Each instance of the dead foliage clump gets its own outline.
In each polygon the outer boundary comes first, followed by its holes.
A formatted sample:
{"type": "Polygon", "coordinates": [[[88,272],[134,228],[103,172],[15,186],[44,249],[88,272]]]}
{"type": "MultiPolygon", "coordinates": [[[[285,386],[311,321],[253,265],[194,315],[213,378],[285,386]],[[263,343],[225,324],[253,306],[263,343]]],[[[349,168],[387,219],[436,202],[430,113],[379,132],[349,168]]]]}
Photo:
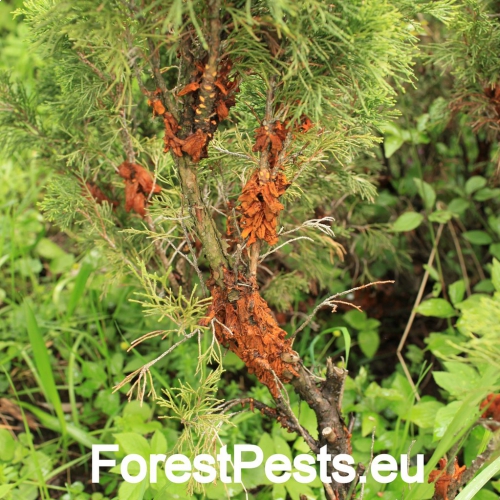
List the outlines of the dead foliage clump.
{"type": "Polygon", "coordinates": [[[238,208],[242,215],[240,222],[243,238],[249,237],[247,244],[250,246],[257,241],[257,239],[263,240],[272,245],[276,244],[278,240],[277,232],[278,218],[279,213],[284,209],[283,204],[279,201],[279,197],[283,194],[290,185],[283,173],[278,172],[274,178],[268,179],[269,171],[265,170],[256,170],[252,175],[244,187],[242,193],[238,199],[241,205],[238,208]]]}
{"type": "Polygon", "coordinates": [[[164,152],[172,151],[175,156],[181,157],[185,153],[190,156],[192,161],[196,163],[202,159],[208,157],[208,144],[217,128],[219,123],[228,117],[230,108],[235,105],[235,95],[239,90],[239,81],[237,76],[230,79],[229,75],[233,67],[232,62],[226,57],[220,63],[217,71],[210,73],[212,70],[202,61],[196,62],[191,82],[187,84],[177,93],[178,97],[190,96],[192,100],[192,109],[194,113],[194,130],[184,138],[177,137],[181,127],[173,115],[167,111],[160,98],[160,91],[156,89],[153,99],[148,100],[148,104],[153,108],[153,116],[163,116],[165,132],[164,139],[164,152]]]}
{"type": "Polygon", "coordinates": [[[86,188],[84,192],[84,195],[86,198],[95,200],[98,204],[102,204],[104,201],[115,207],[118,205],[118,202],[110,199],[96,184],[90,182],[86,182],[85,185],[86,188]]]}
{"type": "Polygon", "coordinates": [[[447,460],[443,458],[439,460],[439,470],[435,470],[431,471],[428,481],[430,483],[435,483],[435,493],[434,498],[441,500],[448,500],[448,492],[450,488],[456,486],[459,482],[463,473],[466,469],[466,465],[459,467],[456,457],[454,463],[454,469],[451,474],[447,472],[447,460]]]}
{"type": "Polygon", "coordinates": [[[133,210],[143,217],[146,215],[146,209],[149,198],[152,194],[156,194],[161,192],[161,188],[154,180],[150,172],[143,167],[137,164],[126,161],[119,166],[118,171],[119,175],[125,180],[125,208],[127,212],[133,210]]]}
{"type": "Polygon", "coordinates": [[[481,402],[480,408],[485,410],[482,415],[482,418],[488,419],[492,419],[495,421],[500,423],[500,394],[496,394],[490,393],[482,403],[481,402]]]}
{"type": "Polygon", "coordinates": [[[250,373],[254,373],[262,384],[267,386],[274,398],[280,396],[280,383],[289,382],[294,376],[298,376],[295,365],[299,358],[297,354],[292,348],[290,339],[286,339],[286,332],[279,327],[266,302],[255,288],[240,275],[237,280],[232,272],[226,271],[224,277],[225,289],[216,285],[213,279],[208,282],[213,300],[203,324],[207,325],[213,322],[216,337],[219,343],[227,347],[233,352],[244,362],[250,373]]]}

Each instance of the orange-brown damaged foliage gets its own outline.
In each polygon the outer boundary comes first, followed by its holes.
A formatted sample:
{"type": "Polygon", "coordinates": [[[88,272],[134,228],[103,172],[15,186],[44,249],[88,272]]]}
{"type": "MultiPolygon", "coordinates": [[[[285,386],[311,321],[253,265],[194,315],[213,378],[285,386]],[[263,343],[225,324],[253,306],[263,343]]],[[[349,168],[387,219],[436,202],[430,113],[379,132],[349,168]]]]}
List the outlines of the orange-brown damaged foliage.
{"type": "Polygon", "coordinates": [[[239,93],[239,80],[236,75],[232,80],[229,80],[229,74],[233,67],[232,62],[226,57],[221,63],[218,72],[217,77],[214,83],[219,92],[215,104],[215,111],[219,121],[222,121],[228,117],[230,108],[234,106],[236,102],[234,94],[239,93]]]}
{"type": "Polygon", "coordinates": [[[430,483],[435,483],[435,497],[441,500],[449,500],[447,495],[451,484],[459,482],[463,473],[466,469],[466,465],[459,467],[456,457],[454,463],[454,470],[452,474],[450,474],[445,470],[447,466],[447,460],[443,458],[439,460],[439,470],[435,470],[431,471],[428,481],[430,483]]]}
{"type": "Polygon", "coordinates": [[[232,272],[226,271],[224,277],[225,289],[221,289],[212,279],[207,283],[211,289],[212,301],[207,317],[202,320],[202,324],[207,325],[214,320],[215,335],[220,344],[227,347],[239,357],[247,366],[249,373],[254,373],[262,384],[267,386],[274,398],[280,395],[279,384],[289,382],[294,376],[298,376],[294,362],[299,359],[297,353],[292,349],[290,340],[285,338],[287,333],[279,327],[266,302],[254,288],[240,275],[237,282],[232,272]]]}
{"type": "Polygon", "coordinates": [[[487,396],[485,400],[481,403],[480,408],[485,410],[481,417],[486,419],[490,418],[496,421],[496,422],[500,422],[500,394],[494,394],[492,393],[487,396]]]}
{"type": "Polygon", "coordinates": [[[308,132],[314,125],[312,121],[306,115],[302,115],[301,117],[301,121],[299,127],[300,131],[306,133],[304,132],[308,132]]]}
{"type": "Polygon", "coordinates": [[[195,133],[191,134],[186,138],[182,147],[182,150],[192,157],[193,162],[199,162],[201,158],[207,158],[208,154],[207,149],[208,135],[199,128],[195,133]]]}
{"type": "Polygon", "coordinates": [[[161,187],[155,183],[150,172],[140,165],[125,161],[119,166],[118,173],[125,181],[125,208],[128,213],[132,209],[144,218],[146,212],[147,200],[151,194],[156,194],[161,192],[161,187]]]}
{"type": "Polygon", "coordinates": [[[178,133],[180,127],[175,119],[171,113],[165,112],[163,115],[165,131],[164,138],[164,153],[172,150],[175,155],[181,158],[183,154],[181,149],[184,144],[183,140],[178,138],[176,134],[178,133]]]}
{"type": "Polygon", "coordinates": [[[237,208],[242,212],[242,218],[240,222],[243,238],[249,237],[248,242],[249,246],[257,241],[257,239],[263,240],[272,245],[276,244],[278,240],[277,232],[278,218],[279,213],[285,208],[278,200],[280,196],[286,191],[290,184],[283,173],[278,172],[274,179],[266,179],[270,172],[266,170],[256,170],[252,175],[244,187],[242,193],[238,199],[241,205],[237,208]]]}
{"type": "Polygon", "coordinates": [[[94,199],[97,203],[101,204],[105,201],[114,207],[118,206],[118,202],[110,199],[96,184],[90,182],[86,182],[86,192],[84,192],[84,196],[90,199],[94,199]]]}
{"type": "Polygon", "coordinates": [[[147,101],[148,105],[152,107],[153,109],[153,117],[158,116],[162,116],[166,111],[166,110],[163,104],[160,99],[156,98],[147,101]]]}
{"type": "Polygon", "coordinates": [[[200,84],[197,82],[192,82],[188,84],[177,94],[180,97],[188,94],[194,92],[200,88],[200,84]]]}
{"type": "Polygon", "coordinates": [[[158,88],[154,94],[154,98],[147,101],[148,105],[153,108],[153,117],[162,116],[164,123],[164,152],[166,153],[171,150],[176,156],[180,157],[184,156],[181,149],[184,144],[184,141],[176,136],[180,128],[177,121],[171,113],[167,111],[161,100],[156,96],[160,94],[160,90],[158,88]]]}
{"type": "Polygon", "coordinates": [[[279,154],[282,151],[286,137],[289,131],[281,121],[277,120],[273,124],[267,125],[263,125],[255,130],[256,137],[256,141],[252,151],[262,153],[267,150],[269,151],[268,161],[271,168],[275,166],[277,162],[279,154]]]}

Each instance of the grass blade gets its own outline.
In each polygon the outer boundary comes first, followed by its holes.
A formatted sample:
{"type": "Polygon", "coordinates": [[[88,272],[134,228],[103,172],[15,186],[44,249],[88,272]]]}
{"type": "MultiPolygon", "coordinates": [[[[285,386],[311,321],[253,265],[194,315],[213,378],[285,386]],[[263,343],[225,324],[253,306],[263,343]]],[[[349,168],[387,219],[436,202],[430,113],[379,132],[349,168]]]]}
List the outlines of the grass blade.
{"type": "Polygon", "coordinates": [[[28,334],[33,353],[35,365],[39,376],[42,387],[41,388],[48,403],[53,405],[55,411],[60,423],[61,432],[66,435],[66,423],[58,391],[56,386],[49,355],[43,336],[40,330],[35,316],[28,302],[26,300],[23,304],[28,334]]]}
{"type": "Polygon", "coordinates": [[[471,481],[460,493],[456,498],[456,500],[469,500],[474,498],[475,494],[480,491],[483,486],[493,477],[500,471],[500,457],[493,462],[484,470],[471,481]]]}
{"type": "MultiPolygon", "coordinates": [[[[60,421],[56,418],[33,405],[20,401],[19,405],[34,415],[40,422],[43,426],[55,432],[61,432],[62,430],[60,421]]],[[[70,423],[66,425],[66,434],[78,443],[90,449],[92,448],[92,445],[100,444],[100,441],[84,430],[70,423]]]]}
{"type": "Polygon", "coordinates": [[[343,335],[345,346],[346,355],[345,366],[347,369],[348,363],[350,350],[351,342],[351,337],[347,328],[345,327],[337,327],[337,329],[341,331],[343,335]]]}
{"type": "Polygon", "coordinates": [[[342,326],[337,326],[335,327],[331,327],[326,329],[322,331],[318,334],[310,345],[311,358],[315,363],[314,352],[314,346],[321,336],[330,333],[336,334],[334,333],[338,331],[342,333],[344,340],[346,357],[345,360],[345,366],[347,369],[348,363],[351,344],[351,337],[347,328],[342,326]]]}
{"type": "Polygon", "coordinates": [[[85,291],[85,287],[88,279],[93,269],[89,264],[83,264],[81,268],[76,277],[74,287],[70,296],[67,308],[67,316],[68,318],[72,316],[77,305],[79,301],[83,295],[85,291]]]}

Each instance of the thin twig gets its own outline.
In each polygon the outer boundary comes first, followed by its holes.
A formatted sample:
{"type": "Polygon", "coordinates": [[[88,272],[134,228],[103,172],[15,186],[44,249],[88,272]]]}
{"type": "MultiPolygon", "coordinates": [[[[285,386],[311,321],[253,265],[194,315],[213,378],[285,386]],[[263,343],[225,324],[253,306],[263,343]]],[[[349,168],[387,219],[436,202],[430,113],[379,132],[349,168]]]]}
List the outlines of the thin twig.
{"type": "Polygon", "coordinates": [[[212,148],[221,153],[241,158],[255,162],[255,158],[249,155],[242,153],[234,152],[221,148],[222,147],[212,145],[212,148]]]}
{"type": "Polygon", "coordinates": [[[322,308],[328,306],[332,307],[335,303],[334,299],[341,296],[372,286],[383,284],[395,283],[392,279],[387,281],[378,281],[359,286],[346,291],[340,292],[329,297],[323,300],[320,304],[316,306],[311,314],[307,318],[295,331],[291,336],[292,339],[309,324],[312,320],[318,311],[322,308]]]}
{"type": "Polygon", "coordinates": [[[471,291],[469,280],[465,263],[462,250],[453,224],[451,220],[448,223],[448,227],[452,236],[456,250],[460,265],[467,292],[467,296],[470,297],[471,291]]]}
{"type": "Polygon", "coordinates": [[[147,377],[150,379],[151,389],[148,395],[151,394],[156,398],[156,393],[152,381],[152,377],[150,372],[150,368],[159,361],[169,354],[175,349],[198,333],[199,329],[197,329],[186,335],[180,340],[159,356],[153,360],[147,363],[142,367],[127,376],[118,384],[113,389],[113,393],[119,390],[128,383],[130,382],[138,375],[137,380],[132,385],[127,394],[128,400],[131,401],[133,393],[136,387],[138,388],[137,396],[142,405],[147,387],[147,377]]]}
{"type": "MultiPolygon", "coordinates": [[[[122,126],[121,130],[123,139],[123,144],[127,159],[128,163],[135,163],[136,158],[134,149],[132,141],[132,137],[129,131],[124,108],[122,108],[119,115],[122,126]]],[[[153,189],[155,187],[153,182],[153,189]]]]}
{"type": "Polygon", "coordinates": [[[182,247],[186,244],[185,240],[182,240],[180,244],[176,247],[174,252],[171,256],[167,263],[169,267],[173,262],[173,261],[177,254],[184,256],[183,255],[181,252],[182,247]]]}
{"type": "Polygon", "coordinates": [[[216,318],[213,318],[212,323],[215,322],[216,322],[226,330],[227,330],[232,337],[234,337],[234,334],[230,328],[225,325],[216,318]]]}
{"type": "Polygon", "coordinates": [[[313,242],[315,241],[311,238],[306,236],[300,236],[287,241],[286,241],[274,248],[268,252],[260,256],[259,261],[259,263],[263,261],[265,258],[279,250],[281,248],[289,244],[299,240],[303,240],[304,239],[313,242]]]}
{"type": "Polygon", "coordinates": [[[101,80],[105,82],[109,82],[111,78],[103,73],[101,70],[97,68],[97,66],[87,59],[87,56],[83,53],[84,52],[78,51],[76,52],[80,60],[92,70],[101,80]]]}
{"type": "Polygon", "coordinates": [[[283,231],[283,227],[279,232],[278,235],[288,235],[305,228],[312,228],[316,229],[332,237],[336,237],[330,226],[324,223],[331,223],[335,221],[335,218],[330,216],[326,216],[319,219],[311,219],[304,222],[299,226],[287,231],[283,231]]]}
{"type": "MultiPolygon", "coordinates": [[[[477,270],[479,276],[481,280],[487,279],[486,278],[483,269],[473,249],[471,244],[468,240],[464,239],[465,244],[469,250],[473,261],[477,270]]],[[[458,219],[457,218],[457,223],[462,231],[462,232],[466,232],[466,229],[462,222],[458,219]]]]}
{"type": "Polygon", "coordinates": [[[397,357],[401,363],[406,376],[413,389],[417,401],[420,401],[420,397],[417,390],[402,354],[402,350],[405,344],[416,315],[416,310],[423,296],[426,284],[429,276],[429,272],[437,252],[437,248],[444,228],[444,224],[440,224],[436,236],[435,243],[428,260],[426,268],[414,305],[404,332],[397,349],[397,357]]]}
{"type": "MultiPolygon", "coordinates": [[[[370,460],[366,470],[366,474],[370,471],[371,465],[373,461],[374,456],[374,452],[375,434],[376,429],[374,426],[372,433],[372,438],[370,456],[370,460]]],[[[366,484],[366,476],[361,476],[365,478],[365,480],[361,482],[361,487],[359,500],[363,500],[365,486],[366,484]]]]}
{"type": "MultiPolygon", "coordinates": [[[[167,259],[165,251],[162,247],[161,241],[158,239],[153,239],[153,244],[155,252],[162,264],[165,272],[169,272],[168,273],[168,279],[171,287],[175,294],[179,293],[180,286],[177,280],[173,273],[168,271],[170,266],[170,261],[167,259]]],[[[156,229],[151,216],[147,212],[145,219],[150,229],[154,233],[156,233],[156,229]]]]}

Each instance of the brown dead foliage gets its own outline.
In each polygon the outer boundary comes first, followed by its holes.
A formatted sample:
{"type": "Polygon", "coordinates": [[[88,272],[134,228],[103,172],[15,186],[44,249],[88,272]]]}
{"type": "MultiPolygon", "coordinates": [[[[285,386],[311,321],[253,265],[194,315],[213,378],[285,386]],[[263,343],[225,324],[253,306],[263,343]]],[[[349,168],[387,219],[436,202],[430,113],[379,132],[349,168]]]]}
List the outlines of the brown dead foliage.
{"type": "Polygon", "coordinates": [[[154,93],[154,97],[146,102],[153,108],[153,117],[162,116],[164,123],[164,152],[166,153],[171,150],[176,156],[181,157],[183,154],[181,149],[184,143],[184,141],[176,136],[180,128],[178,122],[171,113],[167,111],[159,96],[161,92],[158,88],[154,93]]]}
{"type": "Polygon", "coordinates": [[[153,117],[158,116],[162,116],[166,111],[166,110],[163,104],[159,98],[153,98],[155,99],[150,99],[147,101],[148,105],[152,107],[153,109],[153,117]]]}
{"type": "MultiPolygon", "coordinates": [[[[22,425],[25,421],[31,430],[39,430],[39,425],[36,420],[34,416],[27,412],[26,410],[22,411],[20,407],[7,398],[0,398],[0,419],[4,422],[14,420],[18,421],[20,424],[19,428],[24,430],[22,425]]],[[[19,429],[16,427],[12,426],[12,429],[19,429]]]]}
{"type": "Polygon", "coordinates": [[[219,343],[227,347],[239,357],[247,366],[249,373],[254,373],[262,384],[267,386],[274,397],[279,397],[280,391],[280,382],[285,383],[289,381],[298,374],[294,363],[299,359],[297,353],[292,349],[290,340],[285,338],[287,333],[279,327],[266,302],[254,288],[245,279],[241,274],[237,281],[233,273],[226,270],[224,276],[225,289],[220,288],[212,278],[208,283],[213,299],[206,318],[201,323],[207,325],[213,321],[216,337],[219,343]]]}
{"type": "Polygon", "coordinates": [[[500,85],[496,84],[495,86],[491,87],[487,87],[483,89],[486,96],[489,100],[498,117],[500,118],[500,85]]]}
{"type": "Polygon", "coordinates": [[[235,105],[236,101],[235,98],[235,94],[239,92],[239,80],[237,76],[230,80],[229,75],[233,67],[233,63],[226,57],[221,63],[218,72],[217,77],[214,83],[219,92],[215,101],[215,112],[220,122],[228,117],[230,108],[235,105]]]}
{"type": "Polygon", "coordinates": [[[452,474],[450,474],[446,471],[447,465],[447,460],[443,458],[439,460],[439,470],[435,470],[431,471],[428,481],[430,483],[435,483],[435,493],[434,497],[440,500],[448,500],[448,496],[447,496],[449,489],[452,484],[458,484],[464,471],[466,470],[466,466],[459,467],[456,457],[454,463],[454,470],[452,474]]]}
{"type": "Polygon", "coordinates": [[[89,182],[85,182],[86,190],[84,196],[90,199],[94,199],[97,203],[102,204],[104,201],[115,207],[119,204],[117,203],[119,202],[111,200],[96,184],[89,182]]]}
{"type": "Polygon", "coordinates": [[[137,164],[125,161],[119,166],[118,173],[125,181],[125,208],[128,213],[132,209],[137,213],[144,217],[146,213],[147,200],[151,194],[155,194],[161,192],[161,187],[155,183],[150,172],[143,167],[137,164]]]}
{"type": "Polygon", "coordinates": [[[199,162],[203,158],[207,158],[208,156],[207,148],[208,140],[208,135],[199,128],[196,132],[190,135],[186,138],[182,147],[182,150],[192,157],[193,162],[199,162]]]}
{"type": "Polygon", "coordinates": [[[500,423],[500,394],[496,394],[490,393],[482,403],[481,402],[480,408],[485,410],[481,417],[486,419],[490,418],[500,423]]]}
{"type": "Polygon", "coordinates": [[[264,153],[267,149],[269,152],[268,161],[271,168],[275,166],[279,155],[283,148],[283,144],[289,131],[281,121],[277,120],[273,124],[267,125],[263,125],[255,130],[256,140],[255,144],[251,151],[264,153]]]}
{"type": "Polygon", "coordinates": [[[304,132],[304,133],[309,131],[314,125],[312,121],[306,115],[302,115],[301,120],[301,122],[299,126],[300,131],[304,132]]]}
{"type": "Polygon", "coordinates": [[[243,216],[240,222],[243,238],[249,237],[248,242],[249,246],[257,241],[257,239],[263,240],[272,245],[276,244],[278,240],[277,233],[278,215],[285,208],[279,201],[279,197],[283,194],[290,185],[282,172],[278,172],[274,179],[265,179],[266,175],[270,175],[267,170],[256,170],[252,175],[244,187],[242,193],[238,199],[241,205],[238,208],[243,216]]]}
{"type": "Polygon", "coordinates": [[[200,83],[198,82],[192,82],[188,84],[177,94],[180,97],[188,94],[194,92],[200,88],[200,83]]]}
{"type": "Polygon", "coordinates": [[[163,115],[165,129],[164,140],[164,153],[172,150],[175,155],[182,158],[182,151],[181,149],[184,144],[184,140],[178,138],[176,134],[178,133],[180,127],[175,119],[171,113],[165,112],[163,115]]]}

